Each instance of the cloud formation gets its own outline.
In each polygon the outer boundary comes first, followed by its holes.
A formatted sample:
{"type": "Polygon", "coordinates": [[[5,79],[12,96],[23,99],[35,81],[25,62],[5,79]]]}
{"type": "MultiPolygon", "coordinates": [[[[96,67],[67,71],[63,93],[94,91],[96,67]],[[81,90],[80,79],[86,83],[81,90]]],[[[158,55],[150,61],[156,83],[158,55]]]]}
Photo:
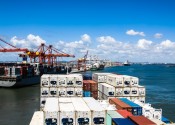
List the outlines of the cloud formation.
{"type": "MultiPolygon", "coordinates": [[[[137,41],[133,42],[120,41],[116,40],[117,39],[112,36],[100,36],[93,39],[97,40],[92,42],[87,42],[89,41],[91,37],[88,34],[80,36],[79,40],[73,41],[66,41],[60,40],[57,42],[53,43],[54,47],[62,51],[69,54],[73,54],[77,57],[75,58],[80,58],[84,56],[87,50],[89,51],[88,55],[97,55],[99,58],[104,59],[108,59],[114,61],[120,61],[125,62],[123,61],[127,60],[135,62],[174,62],[175,60],[175,42],[168,39],[163,41],[155,42],[153,40],[143,39],[138,39],[137,41]]],[[[20,39],[16,36],[12,37],[11,41],[15,46],[20,47],[26,47],[34,49],[40,45],[40,43],[45,43],[47,42],[40,37],[41,36],[37,36],[30,34],[29,34],[26,39],[20,39]]],[[[71,58],[67,59],[71,61],[71,58]]],[[[17,57],[14,56],[15,60],[17,57]]]]}
{"type": "Polygon", "coordinates": [[[36,36],[32,34],[29,34],[26,39],[20,39],[16,36],[12,37],[10,41],[11,41],[12,45],[17,46],[15,47],[23,48],[34,49],[38,47],[41,43],[45,43],[47,42],[40,37],[41,36],[36,36]]]}
{"type": "Polygon", "coordinates": [[[163,36],[163,34],[159,33],[157,33],[153,36],[156,38],[162,38],[163,36]]]}
{"type": "Polygon", "coordinates": [[[136,35],[145,36],[147,36],[143,33],[145,32],[141,32],[135,31],[132,29],[125,32],[127,33],[125,34],[134,36],[136,35]]]}
{"type": "Polygon", "coordinates": [[[87,34],[85,34],[81,36],[81,40],[87,42],[91,42],[91,37],[87,34]]]}

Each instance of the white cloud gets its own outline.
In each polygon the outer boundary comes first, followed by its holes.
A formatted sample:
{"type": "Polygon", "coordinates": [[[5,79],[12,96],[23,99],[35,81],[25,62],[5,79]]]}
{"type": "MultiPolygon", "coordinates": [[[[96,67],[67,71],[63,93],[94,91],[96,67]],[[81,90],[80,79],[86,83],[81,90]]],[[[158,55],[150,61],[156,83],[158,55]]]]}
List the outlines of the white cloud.
{"type": "Polygon", "coordinates": [[[163,34],[159,33],[157,33],[153,36],[156,38],[162,38],[163,36],[163,34]]]}
{"type": "Polygon", "coordinates": [[[150,45],[151,46],[153,42],[145,39],[140,39],[137,44],[138,48],[145,49],[150,49],[150,45]]]}
{"type": "Polygon", "coordinates": [[[135,31],[132,29],[125,32],[127,33],[125,34],[135,36],[136,35],[145,36],[144,32],[141,32],[135,31]]]}
{"type": "Polygon", "coordinates": [[[46,41],[41,38],[41,37],[33,35],[34,34],[29,34],[26,39],[20,39],[16,36],[12,37],[10,41],[11,41],[14,46],[21,48],[35,49],[42,43],[46,43],[46,41]]]}
{"type": "Polygon", "coordinates": [[[85,34],[81,36],[81,40],[87,42],[91,42],[91,37],[87,34],[85,34]]]}
{"type": "MultiPolygon", "coordinates": [[[[55,43],[51,43],[55,46],[54,47],[66,53],[75,55],[77,57],[75,58],[80,58],[84,56],[88,49],[88,55],[96,55],[101,59],[109,59],[113,61],[120,61],[124,62],[126,60],[137,62],[136,61],[142,62],[144,61],[153,62],[175,62],[175,42],[168,40],[157,42],[145,39],[140,39],[136,42],[133,42],[117,41],[114,37],[110,36],[101,36],[93,39],[97,39],[97,41],[92,43],[90,42],[84,41],[80,35],[80,39],[75,41],[68,41],[60,40],[55,43]]],[[[28,46],[26,47],[31,47],[40,45],[41,42],[46,42],[41,37],[30,34],[29,34],[26,39],[19,39],[19,38],[15,36],[11,38],[11,42],[15,45],[19,47],[23,47],[28,46]]],[[[15,60],[17,59],[17,54],[15,54],[16,56],[9,56],[11,60],[14,57],[14,61],[15,60]]],[[[72,58],[66,58],[66,60],[72,60],[72,58]]]]}
{"type": "Polygon", "coordinates": [[[169,40],[164,40],[166,41],[162,41],[160,44],[160,46],[164,49],[168,49],[172,48],[175,49],[175,42],[173,42],[169,40]]]}
{"type": "Polygon", "coordinates": [[[100,36],[102,37],[98,37],[97,40],[99,42],[107,44],[112,44],[116,42],[116,41],[113,37],[109,36],[100,36]]]}

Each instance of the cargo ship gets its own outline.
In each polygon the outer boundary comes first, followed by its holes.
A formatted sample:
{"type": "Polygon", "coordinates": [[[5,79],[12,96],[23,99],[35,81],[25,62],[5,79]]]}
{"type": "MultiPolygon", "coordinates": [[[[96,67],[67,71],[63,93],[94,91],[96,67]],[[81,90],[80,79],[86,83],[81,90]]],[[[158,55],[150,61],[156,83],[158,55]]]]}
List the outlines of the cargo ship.
{"type": "Polygon", "coordinates": [[[83,80],[82,74],[56,75],[43,75],[41,78],[40,108],[40,111],[36,111],[33,116],[31,120],[30,125],[89,125],[150,125],[175,125],[171,121],[162,116],[162,109],[157,109],[153,107],[149,103],[145,103],[145,95],[146,91],[144,86],[139,86],[139,79],[136,77],[124,75],[120,75],[109,73],[94,73],[91,80],[83,80]]]}
{"type": "Polygon", "coordinates": [[[65,74],[71,72],[71,68],[66,68],[68,67],[63,65],[61,66],[52,66],[42,65],[38,63],[30,63],[26,64],[18,63],[0,63],[0,87],[21,87],[38,84],[40,83],[40,76],[43,74],[65,74]]]}

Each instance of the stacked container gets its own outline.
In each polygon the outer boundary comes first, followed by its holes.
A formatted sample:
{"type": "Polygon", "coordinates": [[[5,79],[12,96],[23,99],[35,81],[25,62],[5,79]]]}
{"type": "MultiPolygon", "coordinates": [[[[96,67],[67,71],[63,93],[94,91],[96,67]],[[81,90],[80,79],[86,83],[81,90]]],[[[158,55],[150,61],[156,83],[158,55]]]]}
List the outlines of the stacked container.
{"type": "Polygon", "coordinates": [[[75,110],[73,104],[69,102],[67,102],[69,103],[61,102],[59,103],[60,113],[60,120],[59,118],[60,125],[65,125],[70,124],[75,125],[75,110]]]}
{"type": "Polygon", "coordinates": [[[46,103],[43,110],[44,114],[44,121],[46,125],[49,124],[53,124],[57,125],[55,124],[59,125],[59,111],[58,98],[47,98],[46,101],[46,103]]]}
{"type": "Polygon", "coordinates": [[[162,109],[156,109],[150,106],[152,105],[148,103],[143,103],[137,100],[136,100],[133,102],[141,106],[142,107],[142,111],[143,115],[144,116],[150,119],[154,119],[161,120],[162,118],[162,109]]]}
{"type": "Polygon", "coordinates": [[[112,125],[137,125],[129,119],[127,118],[115,118],[113,119],[112,120],[112,125]]]}
{"type": "Polygon", "coordinates": [[[117,112],[113,110],[109,111],[107,111],[106,120],[106,125],[112,125],[112,119],[117,118],[123,118],[123,116],[122,116],[117,112]]]}
{"type": "Polygon", "coordinates": [[[76,124],[74,125],[79,125],[83,124],[87,125],[91,125],[91,112],[89,108],[86,104],[82,98],[71,98],[71,100],[76,112],[75,111],[76,119],[76,124]]]}
{"type": "Polygon", "coordinates": [[[99,103],[98,101],[93,98],[84,97],[83,99],[91,111],[91,125],[97,125],[95,124],[101,125],[105,125],[106,111],[99,103]]]}
{"type": "Polygon", "coordinates": [[[46,98],[51,97],[56,97],[54,98],[61,97],[82,97],[83,93],[82,89],[83,79],[81,74],[77,74],[63,75],[58,75],[54,74],[54,75],[45,74],[41,76],[41,94],[40,103],[40,107],[42,110],[45,103],[46,98]]]}
{"type": "Polygon", "coordinates": [[[139,85],[139,79],[136,77],[125,75],[120,75],[108,73],[109,74],[94,73],[92,78],[98,82],[99,90],[99,99],[108,99],[108,97],[124,97],[129,99],[133,101],[136,100],[138,100],[142,102],[145,102],[145,87],[139,85]],[[114,91],[114,95],[113,93],[114,91]],[[107,76],[104,76],[105,75],[107,76]]]}
{"type": "Polygon", "coordinates": [[[134,115],[138,115],[138,116],[142,115],[142,107],[129,100],[125,98],[120,98],[120,100],[132,107],[132,109],[131,113],[134,115]]]}
{"type": "Polygon", "coordinates": [[[86,97],[92,97],[96,99],[98,99],[98,86],[97,82],[96,82],[92,80],[83,80],[83,96],[86,97]]]}
{"type": "Polygon", "coordinates": [[[129,116],[129,119],[135,123],[135,124],[140,125],[155,125],[157,124],[143,116],[129,116]]]}

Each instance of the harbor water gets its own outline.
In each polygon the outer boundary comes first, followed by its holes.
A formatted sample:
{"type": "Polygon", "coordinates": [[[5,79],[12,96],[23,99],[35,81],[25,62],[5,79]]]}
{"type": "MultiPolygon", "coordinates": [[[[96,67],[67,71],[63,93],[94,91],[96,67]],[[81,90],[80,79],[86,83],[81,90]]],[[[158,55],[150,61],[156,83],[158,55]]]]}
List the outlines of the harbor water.
{"type": "MultiPolygon", "coordinates": [[[[98,72],[109,72],[113,73],[130,75],[138,77],[140,81],[140,85],[144,85],[146,88],[146,102],[147,102],[151,103],[153,107],[158,108],[162,108],[163,110],[163,116],[164,116],[175,122],[175,71],[175,67],[171,67],[167,65],[133,65],[129,66],[122,66],[105,68],[105,69],[98,72]]],[[[20,88],[0,88],[0,125],[27,125],[29,124],[31,119],[34,112],[39,110],[40,86],[39,84],[37,85],[20,88]]],[[[85,73],[87,73],[91,74],[93,72],[89,71],[85,73]]]]}

